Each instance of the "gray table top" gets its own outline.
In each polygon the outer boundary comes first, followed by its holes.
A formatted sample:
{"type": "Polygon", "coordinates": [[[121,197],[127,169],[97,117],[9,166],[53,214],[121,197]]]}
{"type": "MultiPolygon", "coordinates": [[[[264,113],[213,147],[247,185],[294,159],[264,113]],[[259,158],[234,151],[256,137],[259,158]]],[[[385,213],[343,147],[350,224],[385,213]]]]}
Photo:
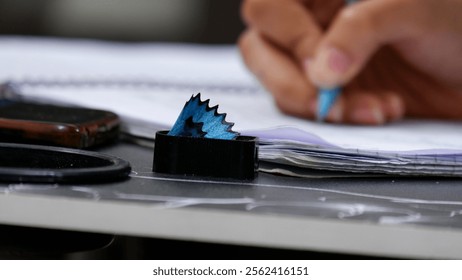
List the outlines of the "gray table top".
{"type": "Polygon", "coordinates": [[[278,248],[405,258],[462,258],[462,179],[378,177],[298,178],[262,173],[252,182],[197,178],[152,173],[153,149],[126,143],[121,143],[110,147],[102,148],[100,152],[121,157],[129,161],[133,169],[129,179],[122,182],[87,185],[17,184],[0,184],[0,223],[5,224],[121,234],[137,236],[278,248]]]}

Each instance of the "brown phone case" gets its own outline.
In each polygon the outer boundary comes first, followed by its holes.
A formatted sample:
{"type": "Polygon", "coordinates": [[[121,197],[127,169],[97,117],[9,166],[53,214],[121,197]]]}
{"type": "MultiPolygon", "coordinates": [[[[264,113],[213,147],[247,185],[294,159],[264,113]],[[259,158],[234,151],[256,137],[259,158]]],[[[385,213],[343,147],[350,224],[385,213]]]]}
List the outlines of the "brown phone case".
{"type": "Polygon", "coordinates": [[[0,142],[6,142],[49,145],[76,148],[87,148],[109,142],[114,140],[118,137],[120,128],[120,119],[114,112],[84,108],[21,102],[14,101],[9,104],[0,106],[0,142]]]}

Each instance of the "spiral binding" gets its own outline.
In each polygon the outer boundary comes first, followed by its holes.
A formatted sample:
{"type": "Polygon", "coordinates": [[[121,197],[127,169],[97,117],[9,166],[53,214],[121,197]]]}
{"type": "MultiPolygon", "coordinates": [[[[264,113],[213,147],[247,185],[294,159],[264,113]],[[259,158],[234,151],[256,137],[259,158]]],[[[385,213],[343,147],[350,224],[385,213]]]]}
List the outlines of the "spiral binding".
{"type": "Polygon", "coordinates": [[[185,81],[172,81],[149,78],[122,78],[76,79],[71,78],[65,79],[49,79],[45,78],[39,79],[31,79],[27,79],[8,81],[4,83],[0,86],[2,97],[7,93],[9,89],[16,90],[23,87],[109,87],[144,88],[169,89],[191,91],[196,92],[199,87],[202,91],[221,92],[246,93],[253,93],[261,91],[261,88],[257,85],[241,85],[221,82],[216,84],[212,83],[196,83],[185,81]]]}

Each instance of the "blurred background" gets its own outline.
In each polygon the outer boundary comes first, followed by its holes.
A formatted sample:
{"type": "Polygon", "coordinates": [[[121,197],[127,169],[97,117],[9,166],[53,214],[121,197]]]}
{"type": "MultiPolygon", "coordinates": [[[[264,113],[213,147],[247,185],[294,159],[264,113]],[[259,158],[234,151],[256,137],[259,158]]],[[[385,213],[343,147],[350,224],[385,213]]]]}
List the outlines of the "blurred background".
{"type": "Polygon", "coordinates": [[[241,0],[107,0],[0,0],[0,35],[25,35],[100,39],[118,41],[153,41],[182,42],[213,44],[226,44],[235,43],[239,35],[243,31],[244,27],[239,14],[240,10],[241,0]]]}

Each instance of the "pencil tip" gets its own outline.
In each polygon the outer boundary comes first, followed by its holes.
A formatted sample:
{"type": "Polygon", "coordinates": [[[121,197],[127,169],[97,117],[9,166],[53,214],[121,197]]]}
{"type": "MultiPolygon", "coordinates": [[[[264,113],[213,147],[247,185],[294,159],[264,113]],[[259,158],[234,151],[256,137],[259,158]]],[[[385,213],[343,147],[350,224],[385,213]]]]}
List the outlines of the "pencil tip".
{"type": "Polygon", "coordinates": [[[320,122],[324,121],[328,114],[330,109],[333,105],[338,94],[339,94],[340,90],[339,88],[332,88],[330,89],[320,89],[318,97],[317,121],[320,122]]]}

